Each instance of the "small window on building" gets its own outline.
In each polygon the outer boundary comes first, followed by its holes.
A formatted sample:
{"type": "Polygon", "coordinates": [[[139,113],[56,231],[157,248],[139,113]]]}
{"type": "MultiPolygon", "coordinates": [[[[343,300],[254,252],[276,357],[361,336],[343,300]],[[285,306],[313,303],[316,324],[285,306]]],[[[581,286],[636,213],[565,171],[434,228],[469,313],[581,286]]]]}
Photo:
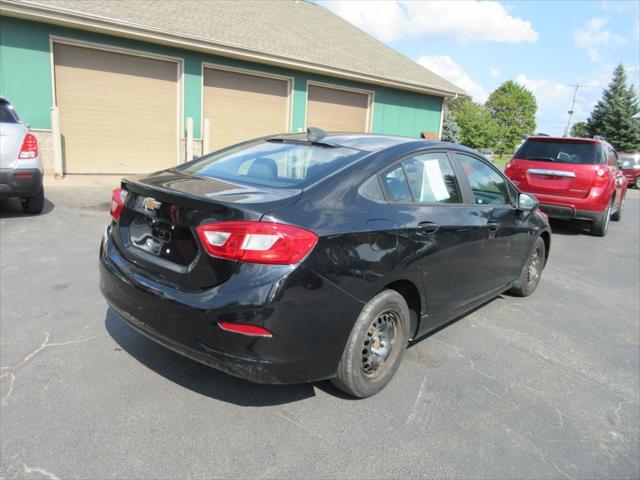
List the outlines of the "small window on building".
{"type": "Polygon", "coordinates": [[[448,157],[446,153],[442,152],[436,152],[432,153],[427,153],[406,159],[402,161],[410,188],[415,202],[420,203],[462,203],[460,192],[457,183],[456,178],[448,157]]]}

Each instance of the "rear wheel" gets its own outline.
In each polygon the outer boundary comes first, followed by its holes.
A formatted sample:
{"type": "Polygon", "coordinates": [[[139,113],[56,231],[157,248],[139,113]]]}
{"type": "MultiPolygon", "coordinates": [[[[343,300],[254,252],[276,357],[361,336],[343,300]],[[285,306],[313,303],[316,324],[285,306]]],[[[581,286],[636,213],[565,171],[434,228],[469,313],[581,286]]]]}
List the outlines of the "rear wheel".
{"type": "Polygon", "coordinates": [[[606,209],[601,218],[593,221],[591,227],[591,231],[592,235],[603,237],[607,234],[609,223],[611,216],[611,201],[606,209]]]}
{"type": "Polygon", "coordinates": [[[636,189],[640,189],[640,176],[638,176],[635,180],[634,185],[636,189]]]}
{"type": "Polygon", "coordinates": [[[611,220],[616,221],[620,221],[622,217],[625,200],[626,196],[625,194],[622,198],[620,205],[617,211],[611,216],[611,220]]]}
{"type": "Polygon", "coordinates": [[[346,345],[338,368],[337,375],[332,381],[335,386],[354,397],[364,398],[375,394],[387,385],[397,370],[404,354],[408,342],[410,317],[409,310],[406,301],[397,291],[385,290],[377,295],[365,305],[354,326],[346,345]]]}
{"type": "Polygon", "coordinates": [[[39,214],[42,212],[44,205],[44,190],[42,187],[39,192],[35,196],[22,199],[22,208],[25,213],[32,214],[39,214]]]}
{"type": "Polygon", "coordinates": [[[546,247],[543,239],[538,237],[534,245],[534,247],[515,286],[507,292],[513,295],[523,297],[531,295],[537,287],[546,261],[546,247]]]}

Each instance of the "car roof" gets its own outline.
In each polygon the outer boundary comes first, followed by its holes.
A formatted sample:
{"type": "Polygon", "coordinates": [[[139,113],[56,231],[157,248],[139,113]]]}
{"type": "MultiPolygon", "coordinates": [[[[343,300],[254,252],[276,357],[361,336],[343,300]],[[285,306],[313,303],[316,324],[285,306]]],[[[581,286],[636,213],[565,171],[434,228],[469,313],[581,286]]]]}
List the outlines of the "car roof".
{"type": "Polygon", "coordinates": [[[611,146],[606,140],[600,137],[589,138],[579,137],[556,137],[541,135],[536,135],[532,136],[528,136],[527,140],[556,142],[562,143],[563,142],[599,144],[611,146]]]}
{"type": "MultiPolygon", "coordinates": [[[[406,136],[364,133],[328,132],[319,142],[369,152],[375,152],[399,145],[404,144],[414,143],[416,148],[420,148],[421,144],[425,147],[440,147],[449,149],[453,148],[468,151],[472,153],[478,153],[473,150],[464,146],[447,142],[427,140],[406,136]]],[[[294,141],[307,141],[308,138],[306,133],[278,135],[270,138],[294,141]]]]}

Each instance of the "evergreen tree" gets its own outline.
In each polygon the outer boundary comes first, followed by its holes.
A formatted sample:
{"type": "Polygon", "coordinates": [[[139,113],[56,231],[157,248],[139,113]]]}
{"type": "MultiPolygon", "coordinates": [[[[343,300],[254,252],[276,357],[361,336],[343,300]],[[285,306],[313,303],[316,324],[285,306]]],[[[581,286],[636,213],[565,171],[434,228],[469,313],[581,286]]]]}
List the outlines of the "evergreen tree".
{"type": "Polygon", "coordinates": [[[570,132],[570,136],[575,137],[580,137],[584,138],[589,137],[589,131],[588,133],[586,122],[583,121],[579,121],[574,124],[571,128],[570,132]]]}
{"type": "Polygon", "coordinates": [[[532,92],[515,82],[511,80],[505,82],[490,95],[485,105],[496,122],[499,128],[498,153],[513,152],[523,136],[533,133],[536,125],[535,116],[537,109],[537,102],[532,92]]]}
{"type": "Polygon", "coordinates": [[[443,112],[444,118],[443,116],[442,136],[441,140],[454,143],[458,143],[460,134],[460,128],[455,119],[452,113],[448,107],[444,106],[443,112]]]}
{"type": "Polygon", "coordinates": [[[627,86],[627,79],[625,69],[621,63],[616,67],[612,80],[607,89],[604,90],[602,98],[596,105],[587,122],[587,130],[590,136],[598,135],[603,137],[619,151],[638,151],[640,147],[640,124],[638,98],[633,85],[627,86]]]}

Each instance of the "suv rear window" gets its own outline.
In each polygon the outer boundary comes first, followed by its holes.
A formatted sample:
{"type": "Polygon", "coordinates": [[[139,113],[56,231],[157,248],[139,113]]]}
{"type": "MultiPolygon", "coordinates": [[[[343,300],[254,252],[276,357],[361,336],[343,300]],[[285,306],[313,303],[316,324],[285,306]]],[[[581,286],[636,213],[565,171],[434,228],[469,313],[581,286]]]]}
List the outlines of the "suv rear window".
{"type": "Polygon", "coordinates": [[[17,114],[11,105],[6,101],[0,99],[0,123],[9,123],[13,124],[20,123],[20,120],[17,114]]]}
{"type": "Polygon", "coordinates": [[[201,176],[218,178],[223,180],[257,184],[262,186],[286,188],[302,188],[334,172],[367,155],[367,152],[349,148],[328,146],[291,141],[259,141],[243,144],[211,154],[177,168],[178,170],[201,176]]]}
{"type": "Polygon", "coordinates": [[[527,140],[521,147],[516,154],[516,158],[528,160],[541,161],[547,161],[556,163],[575,164],[598,164],[607,162],[604,155],[598,155],[598,145],[594,143],[563,141],[541,140],[527,140]]]}

